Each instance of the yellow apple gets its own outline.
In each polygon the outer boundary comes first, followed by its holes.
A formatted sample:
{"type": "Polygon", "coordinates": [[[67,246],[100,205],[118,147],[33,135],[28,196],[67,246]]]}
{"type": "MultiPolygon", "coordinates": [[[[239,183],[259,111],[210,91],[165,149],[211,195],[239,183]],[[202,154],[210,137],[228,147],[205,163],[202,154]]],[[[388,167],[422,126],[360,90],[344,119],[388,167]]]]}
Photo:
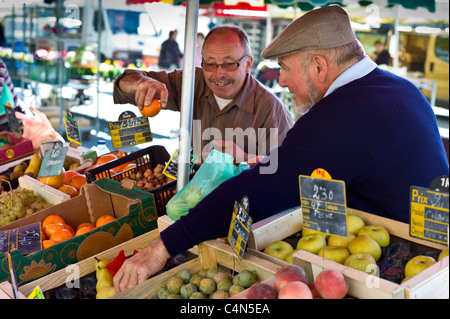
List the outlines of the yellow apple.
{"type": "Polygon", "coordinates": [[[377,242],[370,237],[366,235],[358,235],[349,243],[348,248],[348,249],[351,254],[360,253],[362,252],[369,253],[377,262],[380,258],[382,253],[381,248],[377,242]]]}
{"type": "Polygon", "coordinates": [[[292,256],[292,255],[299,250],[296,250],[298,249],[294,250],[290,253],[289,254],[286,258],[285,261],[286,261],[292,264],[293,263],[292,256]]]}
{"type": "Polygon", "coordinates": [[[322,248],[326,245],[326,241],[323,234],[317,233],[313,233],[308,235],[301,238],[298,242],[296,248],[298,250],[302,249],[310,252],[314,254],[317,254],[321,248],[322,248]]]}
{"type": "Polygon", "coordinates": [[[348,247],[348,243],[356,237],[353,233],[349,232],[347,236],[348,237],[344,237],[335,235],[331,235],[328,240],[328,245],[331,246],[343,247],[347,248],[348,247]]]}
{"type": "Polygon", "coordinates": [[[435,259],[429,256],[425,256],[419,255],[415,257],[414,257],[408,261],[405,267],[404,274],[405,272],[405,277],[408,277],[416,275],[426,269],[437,262],[436,261],[435,259]]]}
{"type": "Polygon", "coordinates": [[[380,247],[386,247],[389,245],[390,241],[390,235],[386,229],[382,226],[378,225],[368,225],[370,226],[365,226],[359,231],[358,235],[367,235],[373,239],[378,243],[380,247]]]}
{"type": "Polygon", "coordinates": [[[449,255],[449,248],[444,248],[446,249],[442,250],[438,257],[438,261],[439,261],[449,255]]]}
{"type": "Polygon", "coordinates": [[[349,267],[352,268],[360,270],[369,274],[376,275],[378,274],[378,267],[375,260],[371,254],[367,253],[356,253],[351,255],[345,260],[344,265],[349,267]]]}
{"type": "MultiPolygon", "coordinates": [[[[303,228],[302,231],[302,237],[304,237],[310,234],[316,233],[317,234],[321,234],[323,236],[324,234],[316,230],[306,229],[308,228],[303,228]]],[[[329,234],[325,234],[325,238],[326,240],[328,239],[330,235],[329,234]]]]}
{"type": "Polygon", "coordinates": [[[365,222],[363,221],[361,217],[355,215],[349,214],[347,214],[347,231],[354,234],[355,236],[358,235],[359,231],[365,226],[365,222]]]}
{"type": "Polygon", "coordinates": [[[287,242],[283,241],[276,241],[267,246],[264,250],[264,253],[280,259],[285,260],[290,253],[294,250],[292,246],[287,242]]]}
{"type": "Polygon", "coordinates": [[[341,264],[344,264],[345,260],[351,255],[346,247],[328,246],[326,246],[319,250],[318,255],[327,259],[329,259],[341,264]]]}

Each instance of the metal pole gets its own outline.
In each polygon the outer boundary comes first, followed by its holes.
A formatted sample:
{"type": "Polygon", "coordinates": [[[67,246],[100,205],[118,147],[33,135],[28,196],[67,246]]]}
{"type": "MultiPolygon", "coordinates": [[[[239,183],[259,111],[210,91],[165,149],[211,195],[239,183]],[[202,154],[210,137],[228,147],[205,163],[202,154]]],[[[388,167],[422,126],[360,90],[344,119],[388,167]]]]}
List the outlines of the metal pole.
{"type": "Polygon", "coordinates": [[[394,36],[395,40],[394,45],[394,50],[393,67],[394,73],[398,73],[399,58],[398,53],[399,55],[399,34],[398,30],[399,24],[399,5],[395,5],[394,8],[395,17],[394,28],[394,36]]]}
{"type": "Polygon", "coordinates": [[[180,121],[179,156],[177,183],[177,190],[181,190],[189,181],[190,153],[192,126],[194,93],[195,73],[195,53],[196,49],[199,0],[187,0],[186,15],[185,40],[183,64],[182,87],[180,121]]]}
{"type": "Polygon", "coordinates": [[[100,119],[99,115],[100,95],[100,74],[101,52],[101,43],[102,23],[103,15],[102,0],[98,0],[97,23],[98,36],[97,51],[97,64],[96,83],[97,95],[96,102],[97,106],[96,117],[96,131],[97,137],[100,130],[100,119]]]}

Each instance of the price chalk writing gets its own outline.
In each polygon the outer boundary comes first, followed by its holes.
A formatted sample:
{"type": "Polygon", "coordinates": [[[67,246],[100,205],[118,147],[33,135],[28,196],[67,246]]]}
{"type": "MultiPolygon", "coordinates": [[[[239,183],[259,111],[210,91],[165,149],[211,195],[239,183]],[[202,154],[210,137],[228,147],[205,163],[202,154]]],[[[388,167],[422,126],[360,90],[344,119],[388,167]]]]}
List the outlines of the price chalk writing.
{"type": "Polygon", "coordinates": [[[347,235],[347,221],[346,204],[345,183],[342,181],[328,179],[309,177],[311,176],[300,175],[299,178],[301,203],[303,219],[303,227],[323,233],[346,237],[347,235]]]}
{"type": "Polygon", "coordinates": [[[0,233],[0,252],[6,252],[18,249],[22,254],[26,254],[35,252],[41,250],[41,222],[30,224],[19,228],[2,231],[0,233]]]}
{"type": "Polygon", "coordinates": [[[77,144],[81,145],[81,135],[79,130],[78,121],[75,119],[70,115],[65,115],[64,120],[65,127],[68,140],[77,144]]]}
{"type": "MultiPolygon", "coordinates": [[[[172,179],[177,179],[178,169],[178,161],[179,153],[178,149],[176,149],[166,165],[162,173],[172,179]]],[[[190,155],[190,171],[192,170],[198,157],[198,156],[195,155],[191,153],[190,155]]],[[[192,146],[191,148],[191,152],[192,152],[192,146]]]]}
{"type": "Polygon", "coordinates": [[[132,117],[128,118],[125,118],[116,122],[109,122],[109,128],[113,146],[114,149],[136,145],[149,142],[153,140],[148,119],[147,117],[132,117]]]}
{"type": "Polygon", "coordinates": [[[46,151],[43,157],[38,177],[43,177],[60,175],[62,171],[64,164],[65,159],[68,151],[68,147],[62,147],[62,142],[56,142],[54,147],[46,151]]]}
{"type": "Polygon", "coordinates": [[[247,244],[252,223],[252,219],[248,213],[248,198],[245,196],[239,204],[236,200],[233,210],[232,219],[230,225],[228,236],[228,240],[233,249],[241,261],[242,261],[247,244]]]}
{"type": "Polygon", "coordinates": [[[410,235],[413,237],[420,238],[429,241],[447,245],[449,221],[449,194],[422,187],[411,186],[410,191],[410,235]]]}

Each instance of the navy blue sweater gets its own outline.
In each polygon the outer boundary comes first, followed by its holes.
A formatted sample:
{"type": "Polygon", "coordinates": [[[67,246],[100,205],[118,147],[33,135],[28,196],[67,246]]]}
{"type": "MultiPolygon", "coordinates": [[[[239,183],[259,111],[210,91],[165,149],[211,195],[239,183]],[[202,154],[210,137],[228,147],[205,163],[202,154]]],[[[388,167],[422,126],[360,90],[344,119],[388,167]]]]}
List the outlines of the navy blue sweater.
{"type": "Polygon", "coordinates": [[[410,186],[428,187],[436,177],[449,174],[449,166],[433,110],[420,91],[409,81],[377,68],[364,77],[342,86],[320,101],[307,113],[297,121],[280,146],[267,157],[268,163],[261,163],[220,185],[185,216],[162,232],[161,236],[168,251],[172,255],[185,250],[205,240],[226,236],[230,224],[234,201],[240,201],[245,194],[249,199],[249,213],[255,222],[292,207],[300,206],[299,175],[309,175],[318,167],[328,171],[333,179],[345,181],[348,207],[405,222],[409,220],[409,194],[410,186]]]}

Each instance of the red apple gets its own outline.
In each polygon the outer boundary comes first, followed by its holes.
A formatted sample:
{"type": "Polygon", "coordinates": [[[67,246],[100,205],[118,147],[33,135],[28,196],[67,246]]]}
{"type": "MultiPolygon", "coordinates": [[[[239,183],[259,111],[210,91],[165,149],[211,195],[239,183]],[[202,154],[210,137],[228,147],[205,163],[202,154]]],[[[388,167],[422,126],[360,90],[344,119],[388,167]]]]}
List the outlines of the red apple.
{"type": "Polygon", "coordinates": [[[300,267],[296,265],[287,265],[289,266],[285,266],[278,270],[275,274],[275,283],[277,291],[280,291],[283,285],[289,282],[296,281],[300,281],[306,284],[308,283],[308,280],[305,271],[300,267]]]}
{"type": "Polygon", "coordinates": [[[313,299],[313,296],[311,291],[307,284],[303,282],[299,281],[292,281],[294,282],[289,282],[284,285],[283,286],[279,292],[278,297],[278,299],[313,299]]]}
{"type": "Polygon", "coordinates": [[[248,290],[246,296],[247,299],[277,299],[277,292],[273,287],[268,284],[264,283],[256,283],[251,286],[248,290]]]}
{"type": "Polygon", "coordinates": [[[333,269],[329,269],[323,271],[318,274],[314,282],[317,290],[323,299],[341,299],[345,297],[347,293],[348,289],[348,284],[345,277],[340,271],[333,269]]]}
{"type": "Polygon", "coordinates": [[[322,299],[322,298],[317,290],[317,289],[314,283],[309,283],[308,286],[310,289],[314,300],[315,299],[322,299]]]}

